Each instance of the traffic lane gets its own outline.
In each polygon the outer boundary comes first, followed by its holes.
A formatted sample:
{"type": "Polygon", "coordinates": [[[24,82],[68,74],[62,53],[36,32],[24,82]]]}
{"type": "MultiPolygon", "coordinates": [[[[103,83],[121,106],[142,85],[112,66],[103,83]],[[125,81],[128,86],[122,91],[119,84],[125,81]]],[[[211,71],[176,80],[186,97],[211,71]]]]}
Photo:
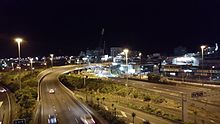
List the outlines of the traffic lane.
{"type": "Polygon", "coordinates": [[[0,122],[3,121],[3,118],[5,114],[5,107],[6,109],[5,104],[5,103],[7,99],[7,98],[5,94],[6,93],[1,93],[0,91],[0,122]]]}
{"type": "MultiPolygon", "coordinates": [[[[175,100],[181,100],[182,98],[181,99],[181,94],[179,93],[175,93],[171,91],[169,91],[165,89],[165,90],[161,88],[158,87],[160,86],[155,87],[155,86],[151,88],[147,85],[146,85],[143,83],[150,84],[145,82],[131,83],[133,82],[129,80],[128,84],[131,86],[138,88],[144,89],[153,93],[155,93],[164,97],[175,100]]],[[[191,92],[188,91],[187,94],[188,100],[193,102],[197,103],[201,102],[200,103],[209,105],[214,106],[214,109],[211,109],[215,111],[220,109],[218,109],[220,107],[219,103],[215,103],[210,101],[209,102],[205,102],[198,99],[192,99],[191,96],[191,92]],[[216,108],[217,107],[217,110],[216,108]]],[[[175,88],[177,87],[173,87],[173,90],[177,89],[175,88]]]]}
{"type": "MultiPolygon", "coordinates": [[[[54,98],[56,99],[53,99],[56,107],[54,107],[56,112],[58,115],[57,117],[59,118],[59,122],[62,123],[68,123],[76,121],[75,122],[75,123],[79,123],[80,121],[80,117],[85,114],[87,114],[82,108],[75,103],[67,93],[63,90],[59,84],[58,84],[55,91],[55,94],[51,94],[51,98],[55,97],[54,98]],[[58,113],[62,113],[61,115],[58,113]]],[[[54,83],[53,83],[54,85],[56,84],[54,83]]]]}
{"type": "MultiPolygon", "coordinates": [[[[57,112],[57,110],[60,106],[61,103],[60,102],[61,99],[57,100],[57,98],[55,98],[55,93],[57,96],[59,93],[57,89],[54,94],[49,94],[49,88],[53,88],[55,89],[58,87],[53,85],[53,79],[49,77],[49,74],[42,82],[42,99],[41,97],[42,102],[43,120],[44,123],[48,123],[47,122],[49,115],[55,115],[60,119],[58,120],[62,122],[61,116],[64,114],[58,113],[63,110],[58,110],[57,112]]],[[[67,119],[64,117],[63,117],[63,118],[67,119]]],[[[62,107],[63,109],[63,106],[62,107]]]]}
{"type": "Polygon", "coordinates": [[[49,114],[51,113],[53,114],[57,114],[57,116],[59,120],[60,123],[73,123],[71,122],[75,121],[75,123],[80,123],[79,117],[85,114],[86,114],[83,110],[82,112],[82,108],[78,107],[63,90],[59,85],[59,82],[53,80],[54,77],[56,77],[56,74],[49,74],[42,82],[44,89],[41,90],[45,93],[41,92],[46,95],[42,96],[42,101],[44,110],[44,122],[46,122],[49,114]],[[48,89],[51,89],[49,88],[54,88],[55,90],[55,94],[49,94],[48,89]],[[74,115],[74,112],[79,116],[73,115],[72,116],[70,110],[71,112],[72,110],[74,115]],[[70,103],[71,104],[66,106],[64,105],[68,103],[70,103]],[[45,100],[44,102],[43,100],[44,98],[45,100]],[[49,103],[46,101],[50,101],[49,103]],[[74,120],[72,119],[75,118],[74,120]]]}
{"type": "Polygon", "coordinates": [[[49,95],[47,86],[46,82],[47,84],[48,79],[46,77],[42,80],[41,84],[41,88],[40,86],[41,90],[41,100],[40,98],[41,106],[41,123],[45,124],[49,122],[47,122],[48,116],[50,113],[51,115],[53,111],[52,110],[53,107],[52,106],[53,103],[52,102],[49,95]]]}
{"type": "MultiPolygon", "coordinates": [[[[150,88],[163,90],[166,91],[174,92],[179,93],[183,92],[184,93],[191,94],[191,92],[198,91],[212,91],[208,88],[204,88],[192,86],[188,87],[189,86],[180,85],[172,86],[174,85],[160,84],[153,83],[142,81],[129,80],[128,83],[130,82],[130,84],[134,83],[133,84],[143,85],[150,88]]],[[[114,79],[119,80],[125,82],[125,79],[117,78],[114,79]]]]}
{"type": "MultiPolygon", "coordinates": [[[[1,104],[0,111],[0,121],[6,122],[10,122],[10,116],[12,116],[8,114],[10,114],[9,109],[9,103],[8,98],[6,93],[8,92],[6,91],[2,92],[0,92],[0,100],[1,104]]],[[[1,89],[3,89],[2,86],[1,89]]]]}

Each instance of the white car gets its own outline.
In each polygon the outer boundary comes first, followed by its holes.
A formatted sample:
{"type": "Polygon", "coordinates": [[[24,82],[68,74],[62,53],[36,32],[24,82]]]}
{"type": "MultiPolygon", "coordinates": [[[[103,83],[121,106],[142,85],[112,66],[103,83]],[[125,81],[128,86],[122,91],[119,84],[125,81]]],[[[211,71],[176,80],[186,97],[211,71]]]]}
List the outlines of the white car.
{"type": "Polygon", "coordinates": [[[48,124],[57,124],[57,119],[55,115],[49,115],[48,120],[48,124]]]}
{"type": "Polygon", "coordinates": [[[85,124],[95,124],[95,122],[91,115],[87,114],[85,115],[84,115],[80,117],[81,121],[85,124]]]}
{"type": "Polygon", "coordinates": [[[2,93],[7,91],[3,88],[0,88],[0,92],[2,92],[2,93]]]}
{"type": "Polygon", "coordinates": [[[50,94],[54,94],[55,92],[55,90],[54,89],[50,89],[49,92],[50,94]]]}

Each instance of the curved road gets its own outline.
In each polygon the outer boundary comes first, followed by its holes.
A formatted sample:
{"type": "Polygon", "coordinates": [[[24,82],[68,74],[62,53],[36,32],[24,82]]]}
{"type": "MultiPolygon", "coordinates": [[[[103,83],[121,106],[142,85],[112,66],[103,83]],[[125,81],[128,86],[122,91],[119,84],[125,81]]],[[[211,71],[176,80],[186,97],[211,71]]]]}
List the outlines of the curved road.
{"type": "Polygon", "coordinates": [[[3,91],[4,88],[2,87],[0,87],[0,91],[1,89],[0,94],[0,122],[9,123],[11,123],[11,118],[12,120],[11,115],[12,117],[11,108],[11,103],[9,95],[9,92],[7,91],[3,91]]]}
{"type": "Polygon", "coordinates": [[[45,71],[43,75],[47,75],[45,76],[44,76],[40,83],[40,95],[39,108],[41,108],[37,111],[40,113],[40,117],[39,115],[38,118],[34,123],[39,123],[44,124],[48,123],[48,119],[49,115],[56,115],[57,119],[58,119],[58,123],[65,124],[82,124],[80,117],[86,114],[88,114],[88,109],[85,109],[85,107],[75,99],[71,93],[59,82],[58,77],[59,75],[68,70],[70,70],[74,68],[74,66],[64,66],[66,67],[61,67],[55,68],[45,71]],[[54,88],[55,92],[56,93],[50,95],[49,90],[54,88]]]}

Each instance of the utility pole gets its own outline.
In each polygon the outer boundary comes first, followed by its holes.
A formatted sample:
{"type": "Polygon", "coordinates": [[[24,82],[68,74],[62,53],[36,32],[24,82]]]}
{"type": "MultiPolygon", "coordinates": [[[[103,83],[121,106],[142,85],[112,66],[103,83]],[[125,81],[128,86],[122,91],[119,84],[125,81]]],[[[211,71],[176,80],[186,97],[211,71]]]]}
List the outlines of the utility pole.
{"type": "Polygon", "coordinates": [[[182,106],[182,120],[183,122],[187,122],[187,113],[188,109],[187,102],[187,94],[185,94],[181,93],[182,100],[181,98],[182,106]]]}

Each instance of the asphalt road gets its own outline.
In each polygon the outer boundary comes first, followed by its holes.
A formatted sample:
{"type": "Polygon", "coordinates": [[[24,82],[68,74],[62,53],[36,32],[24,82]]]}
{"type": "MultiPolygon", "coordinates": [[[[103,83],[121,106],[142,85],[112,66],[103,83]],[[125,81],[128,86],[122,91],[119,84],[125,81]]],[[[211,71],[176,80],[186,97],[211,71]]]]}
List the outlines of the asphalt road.
{"type": "MultiPolygon", "coordinates": [[[[10,100],[8,93],[7,92],[8,91],[4,92],[0,92],[0,123],[1,121],[5,123],[10,123],[11,121],[11,105],[9,105],[10,103],[9,99],[10,100]]],[[[0,87],[1,89],[3,88],[1,87],[0,87]]]]}
{"type": "MultiPolygon", "coordinates": [[[[181,93],[187,94],[188,98],[187,103],[189,105],[193,105],[197,108],[205,110],[205,111],[210,114],[204,115],[196,115],[196,118],[197,122],[202,122],[203,119],[205,123],[210,124],[216,123],[220,123],[220,115],[219,117],[220,111],[220,103],[218,102],[213,102],[213,99],[219,99],[220,93],[219,88],[215,88],[199,87],[195,86],[179,85],[168,85],[152,83],[140,81],[129,80],[128,82],[128,86],[131,86],[144,89],[161,95],[162,96],[166,98],[172,99],[176,101],[181,101],[181,93]],[[206,92],[206,96],[204,97],[192,99],[191,97],[191,93],[196,91],[202,91],[206,92]]],[[[188,113],[188,119],[190,119],[192,121],[196,120],[195,119],[193,113],[188,113]]],[[[181,114],[181,111],[178,111],[180,112],[174,110],[166,109],[166,111],[170,111],[170,113],[177,114],[181,114]]],[[[117,78],[118,79],[113,79],[122,83],[125,83],[126,81],[125,79],[121,79],[117,78]]],[[[160,108],[163,109],[165,108],[160,108]]]]}
{"type": "Polygon", "coordinates": [[[46,76],[41,80],[40,87],[40,89],[39,110],[36,110],[41,114],[36,114],[36,116],[41,115],[37,117],[39,119],[35,119],[34,123],[39,123],[44,124],[48,123],[48,119],[49,115],[56,115],[57,119],[58,119],[58,123],[63,124],[82,124],[82,122],[80,118],[81,117],[86,114],[88,114],[88,110],[80,103],[76,101],[76,100],[67,89],[63,87],[63,85],[59,82],[58,77],[60,74],[66,71],[75,68],[72,66],[65,66],[67,67],[62,67],[54,68],[51,70],[45,71],[42,75],[46,74],[46,76]],[[54,88],[55,92],[56,93],[50,95],[49,90],[54,88]]]}

